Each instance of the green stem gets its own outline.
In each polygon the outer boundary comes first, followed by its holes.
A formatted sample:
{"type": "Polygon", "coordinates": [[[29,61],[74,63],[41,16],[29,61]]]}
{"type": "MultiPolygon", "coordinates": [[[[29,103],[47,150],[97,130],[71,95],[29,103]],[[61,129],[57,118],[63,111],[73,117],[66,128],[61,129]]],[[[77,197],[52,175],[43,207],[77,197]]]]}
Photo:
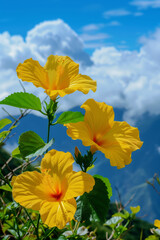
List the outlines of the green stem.
{"type": "Polygon", "coordinates": [[[45,239],[47,239],[47,236],[48,238],[55,229],[55,227],[53,227],[47,235],[46,237],[45,235],[45,239]]]}
{"type": "Polygon", "coordinates": [[[38,217],[36,230],[37,240],[39,239],[39,232],[38,234],[39,227],[40,215],[39,213],[38,217]]]}
{"type": "Polygon", "coordinates": [[[23,208],[25,211],[31,222],[35,229],[36,229],[36,227],[28,212],[25,208],[23,208]]]}
{"type": "Polygon", "coordinates": [[[10,186],[11,189],[12,187],[9,180],[7,179],[5,179],[4,174],[3,176],[2,172],[0,172],[0,179],[1,179],[7,184],[10,186]]]}

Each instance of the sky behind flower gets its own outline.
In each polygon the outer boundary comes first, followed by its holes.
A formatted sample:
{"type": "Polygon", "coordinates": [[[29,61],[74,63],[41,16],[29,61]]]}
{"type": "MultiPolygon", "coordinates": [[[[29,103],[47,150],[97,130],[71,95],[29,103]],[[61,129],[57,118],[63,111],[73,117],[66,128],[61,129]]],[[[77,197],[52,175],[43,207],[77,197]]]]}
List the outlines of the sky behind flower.
{"type": "MultiPolygon", "coordinates": [[[[156,115],[160,114],[160,110],[158,102],[160,101],[160,70],[159,66],[160,58],[160,0],[102,1],[62,1],[57,0],[37,1],[28,0],[27,3],[17,0],[16,2],[8,1],[1,3],[0,14],[0,69],[1,73],[0,80],[1,85],[0,98],[2,99],[12,92],[21,90],[15,70],[18,64],[28,58],[32,58],[39,61],[43,66],[50,54],[67,55],[80,64],[80,73],[88,75],[97,81],[98,88],[95,94],[90,93],[86,96],[80,93],[76,93],[64,98],[60,110],[66,110],[77,105],[81,105],[87,98],[92,97],[99,101],[103,101],[115,107],[125,109],[124,115],[124,119],[133,123],[145,113],[156,115]]],[[[30,84],[25,84],[26,90],[38,95],[43,98],[44,96],[40,89],[36,89],[30,84]]]]}

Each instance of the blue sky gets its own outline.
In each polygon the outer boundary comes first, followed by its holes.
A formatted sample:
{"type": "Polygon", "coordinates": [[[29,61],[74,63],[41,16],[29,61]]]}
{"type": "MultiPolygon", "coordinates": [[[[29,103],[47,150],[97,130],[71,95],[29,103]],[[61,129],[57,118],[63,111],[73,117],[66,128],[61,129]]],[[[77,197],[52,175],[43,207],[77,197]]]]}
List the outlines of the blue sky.
{"type": "Polygon", "coordinates": [[[136,49],[139,45],[138,39],[143,35],[145,35],[153,31],[158,27],[160,27],[160,4],[158,5],[159,1],[155,0],[145,1],[129,1],[125,0],[119,1],[120,0],[108,1],[104,0],[96,1],[86,0],[77,1],[69,0],[70,1],[61,0],[63,1],[55,0],[37,1],[29,0],[25,2],[19,0],[13,1],[1,1],[0,16],[0,32],[8,31],[12,35],[21,35],[25,38],[27,31],[28,31],[41,22],[49,20],[54,20],[60,18],[64,20],[69,26],[79,34],[84,34],[84,26],[94,24],[96,29],[97,24],[97,30],[89,31],[94,35],[100,33],[98,41],[99,44],[109,45],[113,44],[118,47],[126,47],[130,49],[136,49]]]}
{"type": "MultiPolygon", "coordinates": [[[[15,91],[22,91],[16,73],[16,68],[20,62],[32,57],[34,60],[38,60],[43,67],[47,59],[50,54],[67,55],[80,64],[80,73],[88,75],[95,80],[97,80],[97,90],[95,94],[91,92],[87,95],[77,92],[65,97],[61,102],[60,107],[60,111],[67,110],[82,104],[85,100],[91,97],[98,101],[104,101],[116,108],[123,109],[124,113],[123,119],[132,124],[135,124],[146,114],[155,116],[160,114],[159,101],[160,103],[160,70],[159,66],[160,58],[160,0],[100,1],[72,1],[63,1],[56,0],[38,1],[28,0],[27,2],[17,1],[5,1],[1,2],[0,15],[0,82],[1,86],[0,93],[0,100],[15,91]]],[[[44,95],[42,89],[37,89],[30,83],[25,82],[24,85],[27,91],[34,93],[43,99],[44,95]]],[[[0,113],[2,117],[6,114],[0,109],[0,113]]],[[[16,112],[11,109],[14,115],[16,112]]]]}

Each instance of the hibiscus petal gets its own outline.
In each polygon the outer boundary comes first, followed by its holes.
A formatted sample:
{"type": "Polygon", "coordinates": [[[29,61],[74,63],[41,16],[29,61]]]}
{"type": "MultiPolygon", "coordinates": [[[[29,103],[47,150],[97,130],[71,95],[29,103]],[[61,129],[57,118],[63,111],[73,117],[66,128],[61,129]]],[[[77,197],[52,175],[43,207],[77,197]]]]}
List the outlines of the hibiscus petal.
{"type": "Polygon", "coordinates": [[[44,223],[50,227],[54,227],[55,226],[59,228],[59,229],[63,229],[65,227],[66,223],[72,220],[76,211],[76,201],[74,198],[66,201],[56,202],[46,202],[42,204],[40,211],[41,218],[43,222],[44,223]]]}
{"type": "Polygon", "coordinates": [[[70,152],[65,153],[61,151],[52,150],[45,154],[45,155],[43,159],[42,158],[41,167],[41,171],[49,170],[49,173],[54,173],[60,176],[66,175],[68,172],[72,171],[72,165],[74,161],[74,159],[70,152]]]}
{"type": "Polygon", "coordinates": [[[116,166],[119,168],[121,168],[128,164],[132,161],[131,158],[131,153],[141,147],[143,143],[144,142],[140,141],[139,134],[139,130],[136,128],[129,125],[128,123],[124,122],[114,122],[114,124],[112,128],[104,137],[104,145],[99,147],[99,150],[103,152],[105,154],[106,158],[109,158],[112,166],[116,166]]]}
{"type": "Polygon", "coordinates": [[[76,77],[71,80],[69,88],[70,87],[72,89],[74,89],[74,91],[78,90],[84,93],[85,94],[86,94],[90,91],[88,90],[93,90],[91,91],[95,92],[97,88],[97,84],[96,81],[92,80],[89,76],[78,74],[76,77]]]}
{"type": "Polygon", "coordinates": [[[34,60],[31,58],[26,60],[25,60],[23,64],[20,63],[16,69],[18,77],[24,81],[31,82],[37,87],[41,87],[45,89],[49,88],[48,87],[48,78],[47,73],[44,69],[39,63],[39,62],[34,60]]]}
{"type": "Polygon", "coordinates": [[[107,132],[113,126],[114,118],[114,114],[113,107],[108,105],[103,102],[101,103],[97,102],[93,99],[89,99],[80,107],[83,108],[84,108],[86,112],[85,115],[84,119],[85,123],[89,125],[94,135],[98,134],[103,134],[107,132]]]}
{"type": "Polygon", "coordinates": [[[68,180],[68,188],[64,198],[66,200],[71,198],[74,197],[80,196],[84,194],[84,192],[90,192],[92,190],[95,183],[95,181],[93,177],[87,173],[85,173],[81,171],[77,172],[75,172],[71,174],[68,180]]]}
{"type": "Polygon", "coordinates": [[[13,190],[13,192],[12,190],[14,200],[23,206],[34,210],[39,210],[40,208],[40,204],[41,204],[43,200],[42,198],[43,194],[43,189],[41,192],[39,188],[39,187],[42,183],[43,177],[43,175],[35,171],[31,172],[25,172],[16,177],[16,179],[14,179],[13,190]]]}
{"type": "Polygon", "coordinates": [[[77,122],[79,123],[74,123],[64,124],[64,127],[65,125],[68,129],[67,130],[68,137],[69,136],[74,140],[78,139],[82,140],[82,142],[84,146],[88,146],[92,145],[93,141],[92,143],[93,134],[90,128],[87,126],[85,122],[77,122]]]}

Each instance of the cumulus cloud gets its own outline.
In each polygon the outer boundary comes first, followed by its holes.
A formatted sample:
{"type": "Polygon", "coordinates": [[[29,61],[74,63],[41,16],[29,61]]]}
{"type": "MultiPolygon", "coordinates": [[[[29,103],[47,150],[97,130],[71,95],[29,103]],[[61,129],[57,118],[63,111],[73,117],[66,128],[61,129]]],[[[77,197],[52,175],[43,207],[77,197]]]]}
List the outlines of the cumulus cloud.
{"type": "Polygon", "coordinates": [[[141,43],[143,44],[139,51],[135,51],[119,50],[114,47],[105,47],[95,51],[92,56],[92,61],[95,63],[88,70],[88,74],[98,80],[98,88],[96,94],[96,98],[98,101],[105,100],[107,103],[119,108],[124,108],[125,110],[124,119],[130,122],[134,122],[137,118],[141,117],[144,113],[155,114],[155,115],[160,114],[159,101],[160,103],[160,70],[159,66],[160,58],[160,47],[159,43],[160,39],[160,28],[155,33],[147,38],[145,37],[141,38],[141,43]]]}
{"type": "MultiPolygon", "coordinates": [[[[151,35],[147,37],[141,37],[140,41],[141,45],[140,49],[137,51],[130,51],[123,49],[118,49],[113,46],[103,47],[97,46],[91,57],[83,50],[84,44],[80,37],[65,23],[61,20],[45,22],[38,25],[27,33],[27,36],[25,40],[20,36],[10,36],[8,32],[0,34],[0,48],[1,52],[0,59],[0,82],[1,86],[0,90],[0,99],[2,99],[6,96],[15,91],[20,91],[21,87],[18,82],[15,69],[19,62],[22,62],[26,59],[31,57],[37,60],[39,60],[42,65],[45,63],[47,56],[51,54],[68,55],[76,61],[80,63],[80,73],[88,75],[97,81],[97,89],[96,93],[89,92],[89,94],[85,95],[78,91],[61,99],[60,104],[59,111],[64,110],[68,110],[83,103],[87,99],[91,97],[98,101],[103,101],[115,107],[124,109],[124,119],[131,123],[133,123],[141,116],[146,113],[158,115],[160,112],[159,104],[160,100],[160,70],[159,66],[160,58],[160,29],[158,29],[151,35]]],[[[44,97],[43,90],[35,87],[30,83],[25,83],[25,87],[28,92],[31,92],[43,98],[44,97]]],[[[15,109],[11,108],[12,114],[16,114],[15,109]]],[[[0,112],[2,118],[3,117],[2,112],[0,112]]]]}

